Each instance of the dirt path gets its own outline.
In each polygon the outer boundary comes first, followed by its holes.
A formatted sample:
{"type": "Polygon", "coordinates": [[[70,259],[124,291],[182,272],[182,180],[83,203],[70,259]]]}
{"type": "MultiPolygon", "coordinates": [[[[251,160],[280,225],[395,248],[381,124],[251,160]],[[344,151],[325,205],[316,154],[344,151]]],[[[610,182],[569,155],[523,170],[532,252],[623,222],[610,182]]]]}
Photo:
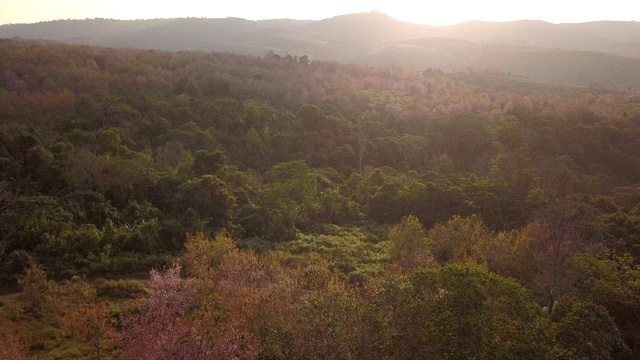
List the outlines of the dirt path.
{"type": "Polygon", "coordinates": [[[19,297],[21,293],[17,292],[19,293],[14,293],[2,295],[0,295],[0,301],[3,300],[15,300],[19,297]]]}

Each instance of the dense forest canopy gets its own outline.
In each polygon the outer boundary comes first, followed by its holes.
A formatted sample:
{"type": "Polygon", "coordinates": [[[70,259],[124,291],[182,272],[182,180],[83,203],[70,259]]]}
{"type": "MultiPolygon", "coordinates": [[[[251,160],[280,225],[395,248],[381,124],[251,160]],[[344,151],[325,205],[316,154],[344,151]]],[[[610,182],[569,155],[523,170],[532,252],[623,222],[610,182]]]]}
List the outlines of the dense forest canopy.
{"type": "Polygon", "coordinates": [[[636,359],[640,350],[640,93],[539,83],[497,71],[406,70],[398,67],[370,67],[269,53],[261,58],[235,54],[99,48],[34,41],[0,40],[0,287],[4,293],[20,292],[0,301],[0,358],[88,358],[399,359],[636,359]],[[153,267],[150,281],[138,280],[153,267]]]}

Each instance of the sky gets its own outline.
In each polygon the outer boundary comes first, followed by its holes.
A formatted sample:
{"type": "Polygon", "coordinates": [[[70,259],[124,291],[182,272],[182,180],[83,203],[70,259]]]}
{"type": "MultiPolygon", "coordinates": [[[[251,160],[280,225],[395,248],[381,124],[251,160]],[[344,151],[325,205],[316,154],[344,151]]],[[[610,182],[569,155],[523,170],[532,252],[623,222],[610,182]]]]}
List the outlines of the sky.
{"type": "Polygon", "coordinates": [[[183,0],[177,1],[145,0],[0,0],[0,24],[17,23],[30,23],[62,19],[110,18],[127,20],[134,19],[196,17],[218,18],[237,17],[253,20],[282,18],[303,19],[322,19],[345,14],[374,11],[378,11],[400,20],[431,25],[448,25],[473,20],[496,21],[506,21],[530,19],[541,20],[554,23],[583,22],[602,20],[613,20],[632,21],[637,14],[635,0],[610,0],[606,1],[546,0],[529,1],[509,0],[441,0],[437,1],[403,0],[322,0],[318,1],[308,0],[287,1],[281,0],[183,0]]]}

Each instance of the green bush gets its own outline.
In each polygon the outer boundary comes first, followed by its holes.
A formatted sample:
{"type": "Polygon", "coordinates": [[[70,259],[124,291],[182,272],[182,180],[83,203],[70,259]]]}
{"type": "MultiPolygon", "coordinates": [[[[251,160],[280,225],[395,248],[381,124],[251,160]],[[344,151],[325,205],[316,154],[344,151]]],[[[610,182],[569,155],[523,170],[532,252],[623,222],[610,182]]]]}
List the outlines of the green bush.
{"type": "Polygon", "coordinates": [[[144,286],[141,280],[133,279],[119,279],[117,280],[103,280],[96,283],[96,289],[98,297],[123,298],[133,298],[144,292],[144,286]]]}

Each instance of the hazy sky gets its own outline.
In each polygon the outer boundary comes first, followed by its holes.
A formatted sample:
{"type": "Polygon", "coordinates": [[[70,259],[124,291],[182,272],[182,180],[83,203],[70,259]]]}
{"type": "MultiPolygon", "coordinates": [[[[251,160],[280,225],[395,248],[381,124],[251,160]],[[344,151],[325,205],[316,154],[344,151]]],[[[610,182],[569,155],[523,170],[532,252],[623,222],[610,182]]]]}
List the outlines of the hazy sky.
{"type": "Polygon", "coordinates": [[[535,1],[503,0],[441,0],[437,1],[399,0],[386,1],[378,0],[299,0],[295,1],[273,0],[181,0],[177,1],[145,0],[0,0],[0,24],[15,23],[29,23],[60,19],[81,19],[97,17],[123,19],[190,17],[207,17],[212,18],[239,17],[253,20],[279,18],[312,19],[321,19],[343,14],[373,11],[379,11],[398,19],[413,22],[436,25],[452,24],[470,20],[505,21],[527,19],[537,19],[555,23],[566,22],[582,22],[600,20],[633,20],[637,9],[634,0],[587,1],[581,0],[539,0],[535,1]]]}

